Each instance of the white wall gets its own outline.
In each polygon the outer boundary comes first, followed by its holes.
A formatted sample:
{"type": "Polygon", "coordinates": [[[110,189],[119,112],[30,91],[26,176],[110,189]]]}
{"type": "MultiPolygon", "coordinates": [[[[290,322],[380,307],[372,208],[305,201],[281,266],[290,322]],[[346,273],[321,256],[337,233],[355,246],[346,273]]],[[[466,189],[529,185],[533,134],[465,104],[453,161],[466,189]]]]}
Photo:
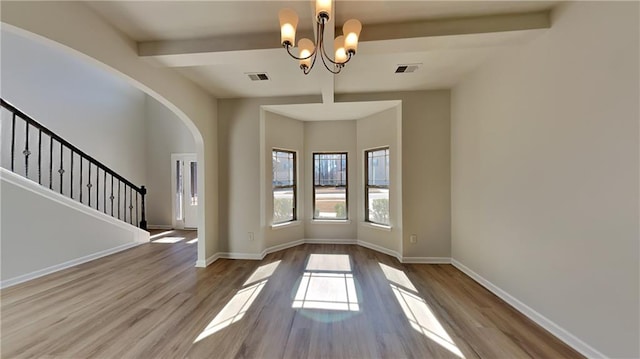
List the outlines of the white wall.
{"type": "Polygon", "coordinates": [[[172,226],[172,201],[173,189],[171,185],[172,168],[171,159],[171,153],[196,153],[196,147],[193,136],[179,118],[165,106],[147,95],[146,100],[146,110],[145,129],[147,136],[146,147],[147,185],[147,220],[149,225],[172,226]]]}
{"type": "MultiPolygon", "coordinates": [[[[402,128],[394,132],[402,135],[402,175],[402,222],[395,227],[403,230],[402,245],[393,245],[394,251],[401,247],[403,257],[432,258],[447,260],[450,255],[450,208],[449,135],[450,131],[449,110],[449,91],[418,91],[410,92],[339,95],[335,97],[340,102],[401,100],[402,128]],[[411,232],[418,234],[418,243],[410,245],[408,236],[411,232]]],[[[316,97],[281,97],[275,98],[232,99],[219,100],[219,142],[220,164],[220,224],[221,252],[246,253],[259,253],[265,248],[261,222],[260,183],[260,105],[315,103],[320,100],[316,97]],[[252,242],[248,240],[247,232],[254,232],[256,239],[252,242]]],[[[331,239],[343,235],[350,235],[339,239],[354,239],[352,226],[346,225],[343,230],[334,225],[311,225],[307,222],[305,226],[305,236],[313,235],[320,239],[331,239]]],[[[305,141],[319,141],[317,137],[305,129],[305,141]]],[[[334,146],[333,139],[326,139],[317,145],[334,146]]],[[[319,126],[318,131],[323,132],[322,127],[331,125],[314,124],[305,126],[319,126]]],[[[358,187],[352,187],[351,192],[357,195],[358,187]]],[[[360,162],[354,157],[350,161],[355,165],[360,162]]],[[[309,212],[310,203],[305,206],[309,212]]],[[[351,210],[356,209],[351,202],[351,210]]]]}
{"type": "Polygon", "coordinates": [[[166,106],[179,117],[193,135],[196,144],[199,170],[198,175],[199,191],[203,198],[202,204],[199,208],[199,217],[198,266],[207,266],[207,260],[219,251],[218,234],[218,191],[217,120],[217,101],[205,91],[173,70],[155,67],[138,57],[135,42],[125,36],[109,24],[86,5],[80,2],[6,2],[2,2],[1,20],[3,28],[10,28],[12,32],[24,33],[40,42],[56,44],[61,48],[79,58],[101,67],[122,78],[151,96],[166,106]]]}
{"type": "Polygon", "coordinates": [[[441,259],[446,261],[451,255],[450,167],[450,94],[448,90],[432,91],[393,92],[358,94],[344,94],[336,95],[336,102],[401,100],[402,128],[402,227],[403,231],[402,246],[403,256],[433,260],[441,259]],[[411,244],[408,237],[412,234],[417,234],[417,243],[411,244]]]}
{"type": "Polygon", "coordinates": [[[304,171],[304,166],[307,161],[304,151],[304,126],[303,122],[273,113],[268,111],[264,111],[264,144],[263,148],[264,184],[265,190],[260,192],[264,199],[264,204],[262,213],[261,230],[264,234],[264,242],[263,249],[302,239],[304,235],[304,210],[306,201],[303,196],[306,186],[304,171]],[[272,155],[272,149],[283,149],[296,152],[297,160],[297,193],[296,204],[298,221],[295,226],[289,225],[281,227],[271,227],[273,219],[272,172],[273,174],[272,155]]]}
{"type": "Polygon", "coordinates": [[[260,171],[261,135],[260,131],[261,113],[260,105],[267,105],[297,103],[310,103],[317,102],[320,98],[313,96],[299,97],[232,99],[219,100],[218,109],[218,138],[220,199],[218,203],[220,216],[219,222],[220,228],[220,252],[253,253],[259,253],[263,250],[264,242],[261,220],[261,207],[260,203],[261,175],[260,171]],[[254,241],[248,241],[248,232],[254,232],[254,241]]]}
{"type": "MultiPolygon", "coordinates": [[[[31,117],[138,186],[146,181],[145,151],[146,136],[144,127],[145,111],[145,96],[143,92],[103,69],[78,59],[59,49],[2,29],[0,47],[2,80],[0,84],[1,96],[31,117]]],[[[11,127],[9,113],[3,110],[2,153],[2,166],[9,169],[11,127]]],[[[36,164],[36,133],[31,129],[31,162],[36,164]]],[[[22,146],[18,146],[18,163],[23,163],[22,146]]],[[[24,126],[17,129],[24,134],[24,126]]],[[[35,167],[31,167],[31,172],[35,174],[35,167]]]]}
{"type": "Polygon", "coordinates": [[[1,198],[0,219],[2,225],[0,229],[1,246],[1,274],[2,286],[12,285],[47,273],[86,261],[148,241],[149,237],[147,232],[119,221],[42,187],[35,183],[4,169],[0,169],[0,194],[1,198]]]}
{"type": "Polygon", "coordinates": [[[398,137],[401,130],[401,122],[397,108],[391,108],[380,113],[369,116],[357,121],[357,209],[357,239],[386,249],[402,256],[402,170],[401,142],[398,137]],[[389,175],[389,214],[390,230],[384,229],[365,223],[364,194],[364,183],[365,179],[364,166],[364,151],[381,147],[389,147],[389,175]]]}
{"type": "Polygon", "coordinates": [[[312,156],[313,152],[324,152],[331,151],[348,153],[347,163],[348,179],[348,211],[349,221],[345,223],[332,223],[328,221],[313,221],[313,188],[310,184],[303,193],[307,205],[304,209],[305,223],[305,238],[314,239],[344,239],[353,240],[357,238],[357,219],[358,215],[357,194],[360,190],[357,180],[357,172],[358,164],[356,146],[356,121],[315,121],[304,123],[304,139],[306,168],[304,166],[305,182],[311,184],[313,177],[313,165],[312,156]]]}
{"type": "Polygon", "coordinates": [[[510,50],[480,69],[453,90],[452,103],[452,252],[455,259],[568,332],[555,331],[587,355],[617,358],[639,358],[639,212],[638,207],[639,125],[639,35],[638,2],[574,2],[561,5],[552,15],[553,26],[547,33],[524,47],[510,50]]]}

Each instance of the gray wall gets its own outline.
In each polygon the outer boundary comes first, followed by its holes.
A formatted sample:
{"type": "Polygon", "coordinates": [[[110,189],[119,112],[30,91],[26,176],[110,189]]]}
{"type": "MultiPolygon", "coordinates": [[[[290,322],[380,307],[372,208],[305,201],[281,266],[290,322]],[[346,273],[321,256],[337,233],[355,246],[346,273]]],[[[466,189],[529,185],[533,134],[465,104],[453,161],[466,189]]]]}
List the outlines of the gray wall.
{"type": "MultiPolygon", "coordinates": [[[[145,152],[146,135],[144,126],[145,112],[145,94],[112,74],[84,60],[71,56],[59,49],[7,31],[2,29],[0,48],[2,81],[0,85],[2,97],[48,128],[134,183],[140,185],[146,180],[145,152]]],[[[3,123],[2,140],[2,166],[8,168],[10,133],[10,120],[7,112],[3,109],[3,123]]],[[[32,160],[36,161],[35,150],[32,143],[32,160]]],[[[35,136],[35,131],[30,132],[35,136]]]]}
{"type": "Polygon", "coordinates": [[[305,155],[306,166],[305,171],[305,182],[309,184],[304,194],[306,202],[304,215],[306,219],[305,228],[305,238],[316,239],[348,239],[352,240],[357,238],[357,215],[358,211],[357,194],[360,188],[356,180],[358,164],[356,149],[356,121],[317,121],[304,123],[305,155]],[[313,215],[313,189],[311,185],[313,177],[313,170],[312,153],[325,151],[347,152],[348,172],[348,203],[349,221],[345,223],[336,223],[312,221],[313,215]]]}
{"type": "MultiPolygon", "coordinates": [[[[402,245],[393,248],[402,248],[404,257],[450,257],[450,179],[449,160],[450,148],[449,91],[429,91],[344,95],[336,95],[336,100],[342,102],[357,101],[402,100],[402,185],[403,221],[398,225],[403,231],[402,245]],[[409,244],[409,236],[412,232],[418,235],[418,244],[409,244]]],[[[263,231],[268,230],[261,216],[260,193],[261,184],[260,143],[260,105],[311,103],[320,102],[318,97],[283,97],[279,98],[225,99],[218,100],[219,170],[220,199],[219,203],[221,252],[260,253],[264,248],[263,231]],[[255,232],[255,241],[248,241],[247,232],[255,232]]],[[[309,235],[318,235],[314,231],[310,226],[309,235]]],[[[353,232],[336,233],[345,236],[353,232]]]]}
{"type": "Polygon", "coordinates": [[[639,239],[638,220],[639,110],[638,101],[639,55],[638,3],[577,2],[564,4],[552,13],[552,29],[528,45],[510,51],[480,69],[452,91],[452,171],[453,257],[480,275],[605,355],[614,358],[639,358],[639,239]]]}
{"type": "Polygon", "coordinates": [[[147,136],[146,146],[147,186],[148,193],[147,198],[147,220],[150,225],[171,226],[172,222],[172,200],[173,190],[171,186],[171,153],[196,153],[196,148],[194,138],[183,122],[178,119],[173,112],[152,98],[147,96],[145,101],[146,109],[145,129],[147,136]]]}
{"type": "Polygon", "coordinates": [[[410,257],[450,257],[451,253],[450,166],[450,93],[447,89],[438,91],[424,91],[337,95],[336,102],[402,100],[402,216],[403,220],[402,227],[403,236],[402,243],[403,255],[410,257]],[[417,234],[417,244],[408,243],[410,234],[417,234]]]}

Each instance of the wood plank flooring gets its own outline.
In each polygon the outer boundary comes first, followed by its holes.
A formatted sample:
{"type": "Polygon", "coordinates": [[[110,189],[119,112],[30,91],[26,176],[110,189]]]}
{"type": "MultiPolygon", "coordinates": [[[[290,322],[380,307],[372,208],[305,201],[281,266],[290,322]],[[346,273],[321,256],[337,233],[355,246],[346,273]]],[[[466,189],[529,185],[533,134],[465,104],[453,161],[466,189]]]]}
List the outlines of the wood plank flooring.
{"type": "Polygon", "coordinates": [[[175,231],[167,236],[185,238],[177,243],[150,243],[0,291],[1,309],[1,358],[369,358],[582,358],[577,353],[469,278],[451,265],[401,265],[396,259],[362,247],[351,245],[303,245],[271,254],[261,261],[219,260],[206,268],[194,268],[197,243],[186,243],[197,236],[193,231],[175,231]],[[321,263],[315,270],[307,270],[307,264],[311,255],[321,263]],[[335,265],[346,258],[348,269],[335,265]]]}

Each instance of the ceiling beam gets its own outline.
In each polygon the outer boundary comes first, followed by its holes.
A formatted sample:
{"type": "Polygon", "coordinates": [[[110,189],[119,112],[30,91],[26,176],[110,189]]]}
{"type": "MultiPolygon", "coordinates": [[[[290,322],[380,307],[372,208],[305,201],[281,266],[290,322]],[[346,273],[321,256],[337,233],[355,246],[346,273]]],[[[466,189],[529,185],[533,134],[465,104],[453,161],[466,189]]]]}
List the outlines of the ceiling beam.
{"type": "MultiPolygon", "coordinates": [[[[176,67],[191,66],[202,66],[226,63],[232,58],[237,59],[238,52],[243,52],[247,55],[258,56],[264,51],[284,51],[279,44],[280,38],[279,32],[271,33],[247,34],[194,39],[138,42],[138,55],[166,66],[176,67]]],[[[517,31],[549,28],[551,24],[549,11],[515,14],[470,17],[454,19],[432,20],[379,24],[370,25],[364,24],[360,43],[400,39],[435,37],[457,35],[469,35],[510,31],[517,31]]],[[[313,38],[311,32],[300,31],[298,38],[306,37],[313,38]]],[[[326,38],[331,39],[328,43],[332,47],[333,35],[326,38]]],[[[335,28],[327,29],[335,33],[335,28]]]]}

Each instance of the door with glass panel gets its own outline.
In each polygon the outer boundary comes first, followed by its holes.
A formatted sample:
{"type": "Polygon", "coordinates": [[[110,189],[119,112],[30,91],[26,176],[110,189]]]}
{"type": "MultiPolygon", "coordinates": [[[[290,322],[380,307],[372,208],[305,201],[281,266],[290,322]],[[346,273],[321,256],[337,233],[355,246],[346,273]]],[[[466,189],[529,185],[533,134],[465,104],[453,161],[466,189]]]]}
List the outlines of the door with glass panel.
{"type": "Polygon", "coordinates": [[[172,224],[174,228],[182,229],[187,228],[197,228],[198,212],[197,160],[195,154],[171,154],[172,178],[172,199],[173,217],[172,224]]]}

